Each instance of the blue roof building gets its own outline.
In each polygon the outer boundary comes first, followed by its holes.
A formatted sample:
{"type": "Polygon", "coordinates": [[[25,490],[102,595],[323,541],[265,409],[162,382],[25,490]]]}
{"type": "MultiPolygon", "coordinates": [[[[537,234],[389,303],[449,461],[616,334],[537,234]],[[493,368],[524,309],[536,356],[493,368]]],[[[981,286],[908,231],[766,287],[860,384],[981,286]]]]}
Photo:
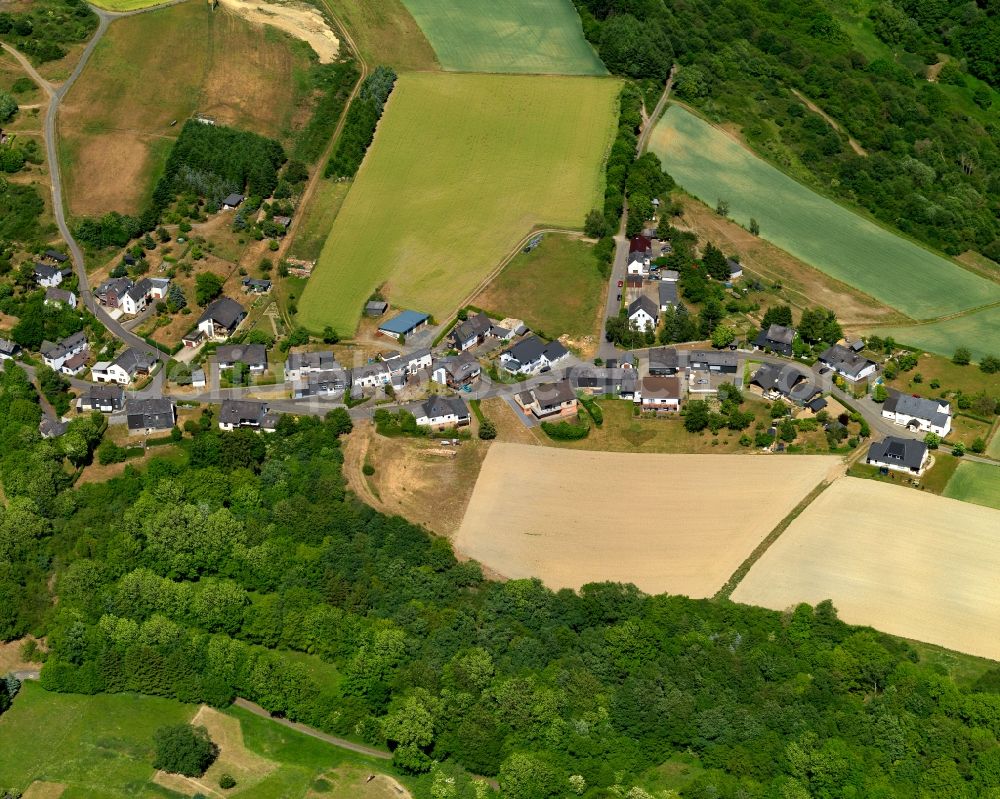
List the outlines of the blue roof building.
{"type": "Polygon", "coordinates": [[[383,334],[392,338],[397,338],[401,335],[407,336],[424,326],[428,321],[430,317],[426,314],[410,310],[406,310],[384,323],[379,327],[378,332],[383,334]]]}

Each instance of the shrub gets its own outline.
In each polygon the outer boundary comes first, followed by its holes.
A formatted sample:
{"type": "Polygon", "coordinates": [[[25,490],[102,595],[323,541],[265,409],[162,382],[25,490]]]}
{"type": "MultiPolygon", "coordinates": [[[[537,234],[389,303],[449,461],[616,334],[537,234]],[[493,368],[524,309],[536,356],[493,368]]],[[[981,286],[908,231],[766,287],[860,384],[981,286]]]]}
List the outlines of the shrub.
{"type": "Polygon", "coordinates": [[[188,724],[180,724],[159,728],[154,734],[154,746],[155,750],[153,768],[190,777],[202,776],[218,755],[218,748],[210,739],[205,727],[194,727],[188,724]]]}
{"type": "Polygon", "coordinates": [[[110,440],[105,440],[97,449],[98,460],[101,465],[106,465],[123,462],[127,456],[127,451],[110,440]]]}
{"type": "Polygon", "coordinates": [[[236,786],[236,781],[233,776],[227,773],[220,775],[219,784],[220,788],[225,789],[230,789],[236,786]]]}
{"type": "Polygon", "coordinates": [[[485,419],[480,424],[478,433],[478,437],[482,440],[491,440],[496,438],[497,432],[494,424],[490,419],[485,419]]]}
{"type": "Polygon", "coordinates": [[[362,471],[365,476],[371,476],[375,474],[375,469],[373,465],[369,462],[365,462],[362,468],[362,471]]]}
{"type": "Polygon", "coordinates": [[[957,365],[968,365],[971,360],[971,353],[969,349],[965,347],[958,347],[953,354],[952,362],[957,365]]]}
{"type": "Polygon", "coordinates": [[[546,422],[542,422],[541,428],[551,439],[568,441],[584,439],[589,433],[589,426],[585,424],[573,423],[566,421],[556,423],[546,422]]]}

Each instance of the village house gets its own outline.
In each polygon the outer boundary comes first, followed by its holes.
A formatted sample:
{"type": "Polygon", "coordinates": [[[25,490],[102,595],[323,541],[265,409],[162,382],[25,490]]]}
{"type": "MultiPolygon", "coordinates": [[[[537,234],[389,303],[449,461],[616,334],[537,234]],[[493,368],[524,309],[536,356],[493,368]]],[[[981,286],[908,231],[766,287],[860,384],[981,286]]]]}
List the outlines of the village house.
{"type": "Polygon", "coordinates": [[[789,357],[793,355],[793,349],[792,345],[795,335],[794,329],[776,324],[771,324],[766,330],[762,330],[753,342],[754,350],[768,350],[789,357]]]}
{"type": "Polygon", "coordinates": [[[126,419],[129,434],[147,434],[172,429],[176,423],[176,407],[174,401],[168,398],[151,398],[147,399],[133,399],[128,402],[126,412],[126,419]]]}
{"type": "Polygon", "coordinates": [[[56,438],[64,434],[68,428],[68,422],[64,422],[59,419],[47,416],[43,416],[39,423],[39,430],[40,436],[44,439],[51,439],[56,438]]]}
{"type": "Polygon", "coordinates": [[[570,377],[573,388],[577,390],[583,391],[592,396],[616,396],[622,399],[632,399],[637,391],[639,382],[638,374],[636,369],[614,366],[604,368],[596,367],[573,370],[570,377]]]}
{"type": "Polygon", "coordinates": [[[95,295],[101,305],[113,309],[120,307],[124,297],[133,286],[133,282],[128,277],[120,277],[118,278],[112,278],[101,283],[96,290],[95,295]]]}
{"type": "Polygon", "coordinates": [[[382,324],[378,329],[378,333],[393,339],[397,339],[401,336],[407,337],[415,333],[427,325],[430,318],[428,314],[410,310],[406,310],[382,324]]]}
{"type": "Polygon", "coordinates": [[[107,383],[113,382],[122,385],[128,385],[138,377],[145,377],[151,373],[157,360],[154,356],[148,353],[129,348],[120,354],[111,362],[104,361],[94,364],[91,370],[92,379],[98,382],[107,383]]]}
{"type": "Polygon", "coordinates": [[[0,338],[0,361],[14,359],[20,352],[20,346],[15,342],[5,339],[0,338]]]}
{"type": "Polygon", "coordinates": [[[232,193],[222,200],[222,210],[234,210],[242,204],[245,199],[244,195],[236,193],[232,193]]]}
{"type": "Polygon", "coordinates": [[[559,341],[552,341],[546,344],[538,336],[532,335],[520,341],[501,354],[499,359],[501,367],[510,373],[519,374],[531,374],[549,368],[569,355],[568,351],[559,341]]]}
{"type": "Polygon", "coordinates": [[[487,336],[491,335],[494,325],[493,321],[484,313],[479,313],[456,325],[449,335],[449,339],[455,349],[462,351],[472,348],[484,342],[487,336]]]}
{"type": "Polygon", "coordinates": [[[796,366],[791,364],[782,365],[766,363],[760,366],[751,379],[749,388],[769,400],[782,399],[800,406],[806,406],[821,392],[811,381],[806,373],[796,366]]]}
{"type": "Polygon", "coordinates": [[[262,402],[246,400],[224,400],[220,408],[218,425],[221,430],[228,431],[239,429],[263,430],[269,432],[275,429],[279,415],[269,412],[267,404],[262,402]]]}
{"type": "Polygon", "coordinates": [[[61,370],[64,364],[72,358],[87,351],[88,344],[84,333],[80,331],[69,336],[55,343],[44,341],[41,346],[41,352],[45,365],[57,371],[61,370]]]}
{"type": "Polygon", "coordinates": [[[666,377],[654,376],[649,376],[642,379],[639,391],[635,396],[634,401],[640,403],[642,411],[669,412],[679,411],[681,406],[681,382],[679,377],[675,375],[666,377]]]}
{"type": "Polygon", "coordinates": [[[291,392],[293,399],[302,399],[310,397],[328,397],[341,394],[345,391],[350,382],[349,372],[337,365],[329,370],[304,373],[301,377],[292,381],[291,392]]]}
{"type": "Polygon", "coordinates": [[[245,363],[251,373],[260,374],[267,370],[268,364],[266,348],[261,344],[249,344],[245,345],[220,345],[215,352],[215,359],[220,369],[231,369],[238,363],[245,363]]]}
{"type": "Polygon", "coordinates": [[[232,335],[247,315],[246,310],[238,303],[227,297],[223,297],[216,300],[207,307],[197,321],[195,330],[183,339],[185,346],[195,347],[204,339],[222,341],[232,335]]]}
{"type": "Polygon", "coordinates": [[[926,466],[929,455],[927,444],[916,440],[890,436],[879,442],[874,442],[870,445],[866,458],[866,463],[873,466],[918,475],[922,474],[926,466]]]}
{"type": "Polygon", "coordinates": [[[383,357],[383,362],[393,375],[412,375],[422,370],[431,368],[433,359],[429,348],[421,348],[410,353],[404,354],[395,354],[389,357],[383,357]]]}
{"type": "Polygon", "coordinates": [[[662,281],[658,285],[659,311],[664,312],[676,307],[679,302],[678,291],[676,282],[662,281]]]}
{"type": "Polygon", "coordinates": [[[41,287],[48,288],[54,288],[59,286],[63,281],[64,277],[68,276],[69,270],[63,270],[57,267],[47,264],[35,262],[33,272],[36,283],[41,287]]]}
{"type": "Polygon", "coordinates": [[[657,327],[659,310],[657,305],[652,299],[645,295],[641,295],[628,306],[628,317],[631,328],[641,331],[653,331],[657,327]]]}
{"type": "Polygon", "coordinates": [[[944,400],[927,399],[902,393],[891,389],[889,395],[882,408],[882,416],[898,425],[921,431],[934,433],[944,438],[950,433],[952,422],[952,414],[950,403],[944,400]]]}
{"type": "Polygon", "coordinates": [[[479,361],[469,353],[463,353],[459,355],[441,359],[434,363],[431,377],[433,381],[457,390],[473,383],[481,377],[481,367],[479,361]]]}
{"type": "Polygon", "coordinates": [[[44,254],[44,258],[54,261],[57,263],[62,264],[66,263],[69,259],[68,255],[52,249],[47,249],[44,254]]]}
{"type": "Polygon", "coordinates": [[[569,380],[565,379],[558,381],[542,384],[516,394],[516,401],[526,414],[530,412],[535,418],[548,420],[557,417],[565,417],[576,416],[578,409],[578,400],[569,380]]]}
{"type": "Polygon", "coordinates": [[[271,291],[273,283],[269,280],[244,277],[241,282],[243,291],[248,294],[265,294],[271,291]]]}
{"type": "Polygon", "coordinates": [[[78,412],[98,411],[109,414],[121,411],[125,405],[125,390],[119,385],[89,385],[77,399],[76,408],[78,412]]]}
{"type": "Polygon", "coordinates": [[[846,379],[855,382],[860,380],[874,373],[877,368],[875,362],[863,357],[852,349],[837,344],[824,351],[818,358],[819,362],[837,373],[846,379]]]}
{"type": "Polygon", "coordinates": [[[171,282],[164,278],[144,278],[129,287],[119,298],[118,305],[125,314],[133,316],[139,314],[149,306],[151,302],[165,298],[171,282]]]}
{"type": "Polygon", "coordinates": [[[651,348],[648,353],[648,370],[650,375],[655,376],[669,376],[676,375],[680,368],[680,358],[677,349],[671,347],[651,348]]]}
{"type": "Polygon", "coordinates": [[[652,241],[646,236],[639,235],[631,238],[629,242],[629,254],[627,258],[627,273],[630,275],[637,275],[644,276],[648,274],[652,257],[652,241]]]}
{"type": "Polygon", "coordinates": [[[45,294],[44,305],[55,306],[65,306],[75,310],[77,306],[77,297],[73,292],[57,288],[47,288],[45,294]]]}
{"type": "Polygon", "coordinates": [[[727,264],[729,271],[729,281],[731,282],[736,280],[743,276],[743,267],[739,262],[731,258],[727,259],[727,264]]]}
{"type": "Polygon", "coordinates": [[[289,353],[284,365],[285,381],[293,381],[301,379],[305,375],[327,371],[340,367],[336,360],[332,351],[326,350],[322,351],[289,353]]]}
{"type": "Polygon", "coordinates": [[[407,408],[413,415],[418,426],[439,429],[466,426],[471,422],[470,412],[464,400],[458,397],[445,397],[436,395],[423,402],[411,405],[407,408]]]}
{"type": "Polygon", "coordinates": [[[388,385],[392,382],[391,372],[384,362],[374,362],[351,370],[352,385],[361,388],[371,388],[388,385]]]}
{"type": "Polygon", "coordinates": [[[739,358],[735,352],[704,350],[693,350],[688,353],[688,361],[690,368],[694,371],[707,372],[723,374],[735,374],[738,369],[739,358]]]}

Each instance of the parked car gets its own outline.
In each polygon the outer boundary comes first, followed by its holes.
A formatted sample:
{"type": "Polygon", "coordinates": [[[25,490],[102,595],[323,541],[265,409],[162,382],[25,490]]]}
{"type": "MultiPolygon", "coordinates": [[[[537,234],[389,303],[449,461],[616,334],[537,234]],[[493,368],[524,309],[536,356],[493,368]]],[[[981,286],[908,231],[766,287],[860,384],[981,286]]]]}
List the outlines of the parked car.
{"type": "Polygon", "coordinates": [[[622,288],[624,284],[624,282],[623,280],[619,280],[617,284],[618,289],[619,288],[622,288]]]}

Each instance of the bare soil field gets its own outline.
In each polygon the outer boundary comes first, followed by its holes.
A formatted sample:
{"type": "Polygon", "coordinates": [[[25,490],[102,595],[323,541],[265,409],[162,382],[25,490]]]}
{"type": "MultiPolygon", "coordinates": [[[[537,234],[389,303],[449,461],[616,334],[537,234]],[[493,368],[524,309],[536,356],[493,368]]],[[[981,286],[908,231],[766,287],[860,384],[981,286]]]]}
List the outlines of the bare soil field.
{"type": "Polygon", "coordinates": [[[41,781],[34,781],[24,793],[22,799],[59,799],[66,789],[65,785],[61,783],[41,781]]]}
{"type": "Polygon", "coordinates": [[[757,456],[648,455],[578,451],[499,443],[490,447],[467,513],[454,542],[457,549],[509,578],[538,577],[553,589],[576,588],[594,581],[630,582],[650,593],[668,592],[698,597],[713,596],[764,537],[819,483],[837,476],[841,459],[828,456],[799,456],[792,458],[757,456]],[[725,486],[725,501],[720,501],[721,486],[725,486]]]}
{"type": "Polygon", "coordinates": [[[733,600],[782,610],[801,602],[815,603],[831,598],[843,619],[850,623],[871,625],[890,633],[993,659],[1000,659],[1000,595],[996,590],[996,576],[1000,571],[1000,511],[873,481],[846,478],[834,484],[812,503],[755,565],[733,594],[733,600]]]}
{"type": "Polygon", "coordinates": [[[304,3],[292,2],[265,2],[261,0],[221,0],[220,4],[248,21],[259,24],[272,26],[308,43],[317,54],[321,63],[333,63],[337,58],[340,44],[338,39],[322,15],[313,7],[304,3]]]}

